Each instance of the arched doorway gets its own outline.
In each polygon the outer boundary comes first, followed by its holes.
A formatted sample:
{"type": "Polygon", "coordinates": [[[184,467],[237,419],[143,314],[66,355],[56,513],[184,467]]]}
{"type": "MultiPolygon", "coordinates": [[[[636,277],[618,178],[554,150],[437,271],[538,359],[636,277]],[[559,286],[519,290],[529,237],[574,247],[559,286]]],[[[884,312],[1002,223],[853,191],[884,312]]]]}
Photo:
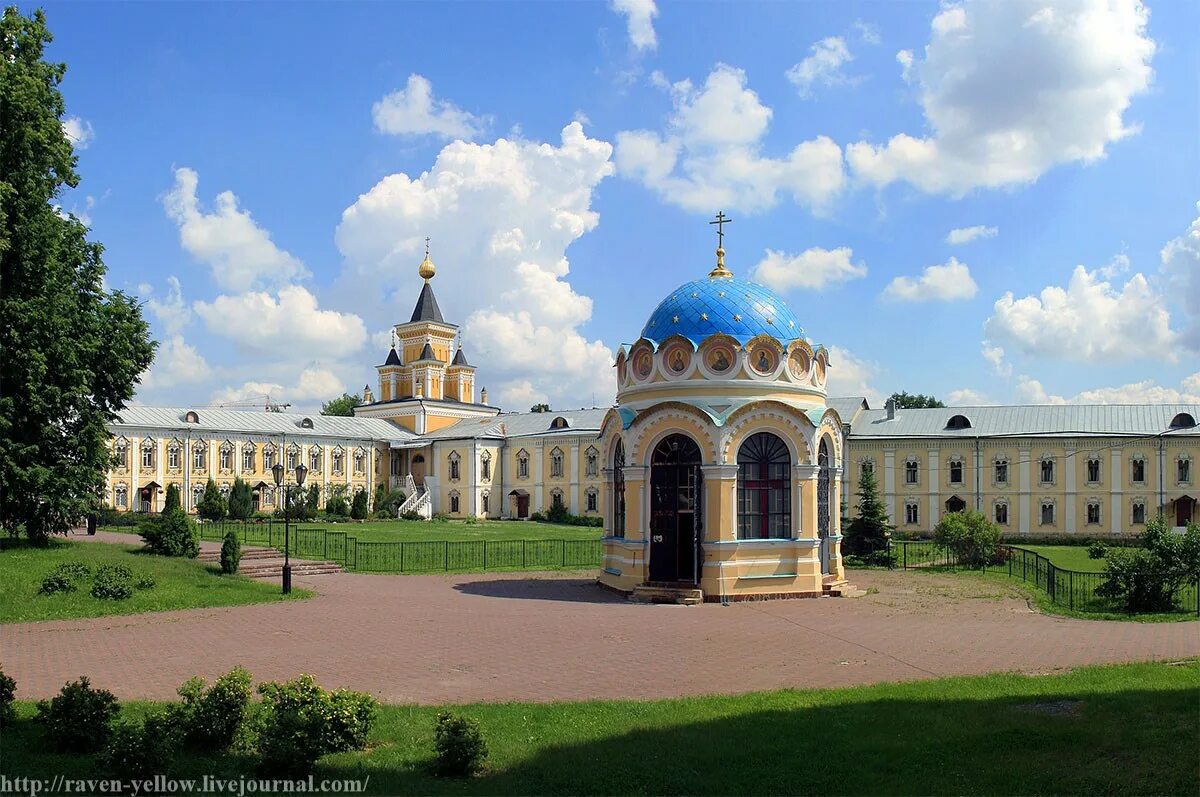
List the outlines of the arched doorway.
{"type": "Polygon", "coordinates": [[[515,489],[508,494],[512,502],[512,508],[514,515],[517,519],[527,519],[529,516],[529,511],[530,497],[527,491],[520,489],[515,489]]]}
{"type": "Polygon", "coordinates": [[[947,512],[953,513],[965,511],[966,507],[966,503],[963,499],[956,495],[946,501],[945,505],[947,512]]]}
{"type": "Polygon", "coordinates": [[[1175,508],[1176,520],[1175,525],[1178,527],[1185,527],[1191,522],[1196,501],[1191,496],[1185,496],[1175,499],[1175,508]]]}
{"type": "Polygon", "coordinates": [[[424,486],[425,470],[425,457],[421,454],[416,454],[411,458],[410,472],[417,486],[424,486]]]}
{"type": "Polygon", "coordinates": [[[818,451],[817,506],[817,524],[821,569],[822,575],[831,573],[832,548],[831,535],[832,468],[828,439],[823,437],[820,442],[818,451]]]}
{"type": "Polygon", "coordinates": [[[652,453],[651,464],[650,581],[698,583],[699,545],[702,534],[702,496],[701,453],[698,445],[684,434],[672,434],[660,442],[652,453]]]}

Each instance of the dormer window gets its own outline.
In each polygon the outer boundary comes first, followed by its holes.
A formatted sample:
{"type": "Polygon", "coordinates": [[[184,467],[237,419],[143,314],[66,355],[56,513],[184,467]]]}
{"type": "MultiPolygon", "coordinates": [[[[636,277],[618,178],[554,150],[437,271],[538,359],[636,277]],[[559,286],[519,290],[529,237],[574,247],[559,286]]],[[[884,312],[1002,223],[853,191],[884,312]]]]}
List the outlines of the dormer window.
{"type": "Polygon", "coordinates": [[[972,428],[972,422],[964,415],[959,414],[951,417],[947,423],[946,429],[956,430],[972,428]]]}
{"type": "Polygon", "coordinates": [[[569,427],[569,423],[565,417],[559,416],[554,419],[551,424],[550,429],[554,430],[561,429],[565,429],[569,427]]]}
{"type": "Polygon", "coordinates": [[[1182,412],[1174,416],[1170,423],[1170,428],[1174,429],[1183,428],[1191,428],[1197,425],[1195,418],[1190,413],[1182,412]]]}
{"type": "Polygon", "coordinates": [[[184,423],[197,424],[199,423],[199,418],[198,414],[194,411],[186,411],[184,418],[184,423]]]}
{"type": "Polygon", "coordinates": [[[298,424],[300,428],[309,429],[313,429],[313,422],[311,418],[306,417],[301,420],[298,424]]]}

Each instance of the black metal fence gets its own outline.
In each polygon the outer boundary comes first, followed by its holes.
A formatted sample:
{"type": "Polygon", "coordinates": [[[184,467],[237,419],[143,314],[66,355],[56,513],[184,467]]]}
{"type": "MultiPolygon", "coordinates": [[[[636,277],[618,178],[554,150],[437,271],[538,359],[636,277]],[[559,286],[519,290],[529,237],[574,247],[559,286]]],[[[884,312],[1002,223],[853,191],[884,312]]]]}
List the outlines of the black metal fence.
{"type": "MultiPolygon", "coordinates": [[[[984,571],[1001,572],[1035,586],[1045,592],[1054,603],[1072,610],[1087,613],[1118,613],[1124,610],[1108,598],[1100,596],[1097,591],[1106,578],[1103,572],[1078,571],[1060,567],[1038,552],[1015,545],[1002,545],[996,561],[984,567],[984,571]]],[[[961,565],[953,553],[931,541],[917,540],[895,540],[888,545],[892,554],[893,567],[905,570],[935,568],[956,568],[961,565]]],[[[1177,598],[1177,605],[1181,610],[1195,613],[1200,617],[1200,574],[1195,581],[1181,590],[1177,598]]]]}
{"type": "Polygon", "coordinates": [[[565,568],[600,568],[603,555],[601,539],[516,539],[445,541],[361,541],[347,532],[317,528],[292,528],[287,536],[283,523],[244,523],[218,522],[198,524],[202,540],[221,541],[229,531],[234,531],[243,545],[270,547],[283,551],[286,537],[290,554],[299,558],[310,558],[336,562],[349,570],[386,573],[420,573],[477,570],[531,570],[565,568]]]}

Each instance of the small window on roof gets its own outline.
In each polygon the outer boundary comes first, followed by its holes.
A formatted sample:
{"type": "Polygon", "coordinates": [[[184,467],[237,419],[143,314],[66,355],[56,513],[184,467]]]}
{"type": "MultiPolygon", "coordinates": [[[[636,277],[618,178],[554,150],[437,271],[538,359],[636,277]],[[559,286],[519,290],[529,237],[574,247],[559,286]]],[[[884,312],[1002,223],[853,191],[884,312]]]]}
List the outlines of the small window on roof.
{"type": "Polygon", "coordinates": [[[972,428],[972,424],[969,418],[963,415],[959,414],[951,417],[947,423],[946,429],[965,429],[972,428]]]}
{"type": "Polygon", "coordinates": [[[1197,423],[1194,417],[1190,413],[1182,412],[1174,416],[1170,424],[1170,428],[1188,428],[1195,427],[1197,423]]]}
{"type": "Polygon", "coordinates": [[[313,429],[313,422],[311,418],[305,417],[299,423],[299,427],[307,429],[313,429]]]}
{"type": "Polygon", "coordinates": [[[568,428],[569,425],[567,419],[565,417],[559,416],[554,419],[551,424],[550,429],[561,429],[568,428]]]}
{"type": "Polygon", "coordinates": [[[185,423],[199,424],[199,418],[198,414],[194,411],[187,411],[184,417],[185,423]]]}

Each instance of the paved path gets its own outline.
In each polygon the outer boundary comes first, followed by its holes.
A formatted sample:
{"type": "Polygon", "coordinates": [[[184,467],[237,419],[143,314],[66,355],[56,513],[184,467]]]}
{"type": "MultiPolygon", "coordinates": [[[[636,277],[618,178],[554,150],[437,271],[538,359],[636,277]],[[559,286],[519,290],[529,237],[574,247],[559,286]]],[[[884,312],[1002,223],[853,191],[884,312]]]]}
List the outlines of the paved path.
{"type": "Polygon", "coordinates": [[[19,698],[45,697],[82,673],[121,697],[168,698],[191,675],[215,676],[240,663],[260,681],[313,673],[322,684],[367,690],[387,702],[439,703],[481,701],[660,697],[792,687],[826,687],[1006,670],[1040,671],[1096,663],[1200,656],[1200,623],[1132,623],[1076,620],[1036,614],[1007,586],[946,575],[859,571],[851,580],[879,592],[859,598],[830,598],[690,607],[634,605],[600,590],[583,574],[496,574],[440,576],[325,575],[298,581],[319,594],[306,601],[0,626],[0,664],[17,680],[19,698]]]}

